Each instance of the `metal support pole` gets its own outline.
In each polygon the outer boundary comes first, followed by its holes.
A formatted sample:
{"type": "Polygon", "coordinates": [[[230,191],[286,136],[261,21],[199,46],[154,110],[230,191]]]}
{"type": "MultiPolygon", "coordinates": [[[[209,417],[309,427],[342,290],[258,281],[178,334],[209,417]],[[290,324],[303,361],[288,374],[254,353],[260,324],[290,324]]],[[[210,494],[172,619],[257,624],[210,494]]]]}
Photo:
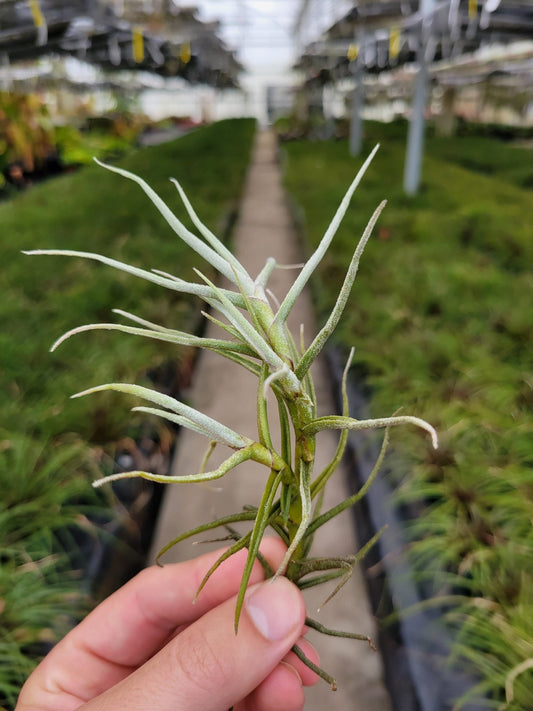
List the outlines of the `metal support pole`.
{"type": "Polygon", "coordinates": [[[426,56],[426,29],[424,25],[428,15],[433,11],[434,0],[420,0],[420,11],[422,15],[422,28],[418,53],[418,70],[415,82],[415,90],[408,132],[406,159],[404,173],[404,189],[407,195],[415,195],[418,191],[421,178],[421,168],[423,152],[425,123],[424,118],[424,112],[426,104],[428,79],[428,64],[426,56]]]}
{"type": "Polygon", "coordinates": [[[404,190],[409,196],[417,193],[419,188],[421,176],[421,167],[423,152],[425,123],[424,118],[424,111],[426,102],[427,90],[427,78],[428,76],[427,65],[424,59],[420,58],[419,63],[419,67],[416,79],[414,96],[408,133],[406,158],[404,176],[404,190]]]}
{"type": "Polygon", "coordinates": [[[12,79],[10,73],[10,64],[9,55],[5,52],[0,53],[0,70],[2,70],[2,79],[0,83],[0,90],[5,91],[9,91],[12,86],[12,79]]]}
{"type": "Polygon", "coordinates": [[[357,58],[354,60],[353,73],[355,84],[352,94],[350,120],[350,133],[349,148],[351,156],[356,156],[360,154],[362,147],[363,130],[362,111],[364,100],[363,65],[362,49],[363,39],[360,35],[358,39],[359,52],[357,58]]]}

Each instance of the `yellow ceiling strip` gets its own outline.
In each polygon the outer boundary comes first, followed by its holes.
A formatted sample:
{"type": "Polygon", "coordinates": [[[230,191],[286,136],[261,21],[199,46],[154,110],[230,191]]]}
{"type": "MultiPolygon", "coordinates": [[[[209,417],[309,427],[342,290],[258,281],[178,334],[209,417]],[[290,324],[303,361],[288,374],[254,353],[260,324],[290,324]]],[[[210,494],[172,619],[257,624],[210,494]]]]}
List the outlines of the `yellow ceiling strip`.
{"type": "Polygon", "coordinates": [[[347,51],[347,57],[349,61],[353,61],[358,58],[359,49],[357,44],[350,44],[347,51]]]}
{"type": "Polygon", "coordinates": [[[191,46],[189,42],[185,42],[180,47],[180,54],[179,52],[180,59],[184,64],[188,64],[191,59],[191,46]]]}
{"type": "Polygon", "coordinates": [[[133,58],[136,63],[142,63],[144,59],[144,39],[143,34],[142,27],[138,26],[134,26],[132,29],[132,38],[133,58]]]}
{"type": "Polygon", "coordinates": [[[400,53],[400,45],[401,33],[398,28],[392,28],[390,32],[389,41],[389,55],[391,59],[396,59],[400,53]]]}
{"type": "Polygon", "coordinates": [[[29,3],[34,23],[37,28],[43,27],[45,23],[44,17],[40,8],[39,0],[29,0],[29,3]]]}

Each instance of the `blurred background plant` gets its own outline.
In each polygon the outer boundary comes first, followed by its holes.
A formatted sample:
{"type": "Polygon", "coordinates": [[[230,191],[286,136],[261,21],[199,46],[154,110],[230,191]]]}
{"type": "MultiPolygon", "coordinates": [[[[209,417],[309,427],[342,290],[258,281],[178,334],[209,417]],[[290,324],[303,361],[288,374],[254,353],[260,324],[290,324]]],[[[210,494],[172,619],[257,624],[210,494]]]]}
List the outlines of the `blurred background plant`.
{"type": "MultiPolygon", "coordinates": [[[[409,435],[393,440],[394,455],[387,460],[388,478],[396,489],[395,504],[402,512],[410,542],[410,559],[423,595],[446,610],[455,644],[454,654],[473,665],[483,680],[471,695],[488,693],[494,706],[525,711],[533,706],[533,672],[530,666],[533,568],[533,440],[531,358],[532,237],[531,212],[532,150],[482,135],[439,139],[429,131],[420,194],[410,199],[401,192],[401,166],[406,123],[385,124],[366,122],[367,150],[378,140],[382,145],[338,234],[337,243],[318,270],[312,286],[316,307],[325,319],[365,214],[385,194],[389,200],[376,236],[368,245],[353,297],[356,307],[346,312],[336,333],[337,347],[346,350],[354,341],[358,345],[349,378],[369,396],[371,413],[392,412],[402,404],[435,424],[439,433],[440,449],[420,451],[419,443],[409,435]],[[512,679],[515,695],[507,701],[512,679]]],[[[313,142],[304,140],[285,143],[286,185],[301,209],[308,251],[314,247],[352,168],[345,141],[313,142]],[[327,185],[321,178],[328,171],[327,185]]]]}
{"type": "Polygon", "coordinates": [[[41,440],[17,432],[2,430],[0,434],[0,470],[4,493],[0,502],[0,538],[2,542],[0,574],[0,705],[14,705],[21,685],[37,661],[89,606],[89,591],[80,585],[83,568],[87,563],[79,553],[82,541],[89,539],[101,543],[102,535],[91,521],[97,516],[102,524],[113,520],[109,496],[95,496],[87,487],[87,482],[101,471],[94,453],[78,438],[64,437],[54,442],[41,440]]]}
{"type": "MultiPolygon", "coordinates": [[[[106,339],[107,350],[90,337],[54,357],[46,355],[56,335],[78,323],[109,318],[112,306],[132,310],[134,301],[127,279],[119,279],[111,270],[96,270],[61,260],[61,265],[45,270],[20,253],[20,249],[49,245],[101,250],[110,255],[165,269],[171,262],[177,275],[189,277],[193,261],[158,216],[145,208],[134,187],[95,166],[32,187],[0,205],[1,293],[0,388],[6,395],[0,411],[0,486],[4,492],[0,506],[0,707],[13,708],[22,681],[49,646],[122,577],[143,565],[151,524],[140,527],[155,495],[152,489],[134,489],[127,492],[128,504],[95,493],[90,484],[95,477],[110,473],[123,461],[166,467],[177,433],[167,428],[147,428],[140,415],[124,427],[122,403],[113,397],[95,402],[68,401],[68,396],[79,389],[80,379],[94,383],[109,379],[140,379],[172,394],[188,387],[194,355],[191,349],[170,348],[130,339],[106,339]],[[113,580],[101,581],[99,563],[103,555],[113,580]]],[[[228,238],[246,172],[255,126],[253,119],[224,121],[195,131],[176,141],[131,152],[118,164],[141,173],[172,201],[176,190],[167,177],[179,173],[209,225],[228,238]]],[[[198,329],[200,324],[191,300],[140,282],[143,296],[143,316],[174,327],[198,329]]]]}
{"type": "Polygon", "coordinates": [[[148,130],[154,131],[168,125],[168,121],[155,122],[142,114],[118,111],[95,117],[85,116],[72,123],[60,123],[52,121],[46,102],[36,94],[23,94],[1,91],[0,99],[0,189],[22,189],[38,181],[91,163],[94,156],[101,159],[116,159],[137,147],[140,134],[148,130]]]}
{"type": "Polygon", "coordinates": [[[23,183],[24,173],[32,173],[45,167],[45,163],[53,158],[55,153],[55,132],[46,106],[36,95],[25,95],[2,91],[0,95],[0,169],[3,181],[9,180],[13,185],[19,185],[23,183]]]}

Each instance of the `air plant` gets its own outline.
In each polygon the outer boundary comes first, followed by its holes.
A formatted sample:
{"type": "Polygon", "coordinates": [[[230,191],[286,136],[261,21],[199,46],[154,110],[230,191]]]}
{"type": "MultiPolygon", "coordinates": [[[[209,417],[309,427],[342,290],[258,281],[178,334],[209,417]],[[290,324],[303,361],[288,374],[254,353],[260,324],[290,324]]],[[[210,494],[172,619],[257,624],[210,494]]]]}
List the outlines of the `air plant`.
{"type": "MultiPolygon", "coordinates": [[[[175,398],[136,384],[110,383],[93,387],[71,397],[79,397],[110,389],[141,398],[151,404],[132,409],[160,417],[204,435],[211,443],[198,472],[176,476],[163,476],[143,471],[131,471],[110,475],[93,483],[97,486],[123,478],[140,477],[156,482],[177,484],[213,481],[250,459],[266,467],[264,489],[259,505],[207,522],[177,536],[160,551],[158,558],[179,541],[221,527],[234,541],[213,566],[200,585],[198,594],[214,571],[224,560],[245,547],[248,553],[235,608],[235,628],[237,632],[243,601],[254,562],[258,558],[269,576],[285,575],[302,589],[335,580],[339,581],[328,601],[341,589],[358,561],[375,542],[380,532],[354,556],[319,558],[311,556],[312,539],[321,526],[359,500],[375,478],[387,447],[389,427],[412,424],[429,432],[434,448],[438,439],[433,427],[420,418],[402,415],[360,421],[349,417],[345,384],[352,353],[343,374],[343,415],[319,417],[310,368],[336,327],[349,298],[361,256],[385,202],[375,210],[355,250],[334,307],[325,324],[308,346],[291,334],[287,326],[287,316],[330,245],[355,190],[377,150],[376,145],[349,188],[318,247],[304,265],[280,305],[273,304],[266,285],[277,263],[270,257],[257,277],[253,278],[225,245],[201,222],[179,183],[172,180],[199,236],[190,231],[141,177],[124,170],[97,162],[109,170],[138,183],[179,237],[231,283],[228,289],[218,286],[196,269],[199,282],[189,282],[162,271],[141,269],[95,253],[65,250],[35,250],[26,254],[64,255],[95,260],[167,288],[200,297],[211,310],[204,315],[222,329],[223,338],[208,338],[170,329],[115,308],[114,312],[134,325],[103,323],[81,326],[66,333],[52,346],[53,350],[72,335],[95,329],[114,330],[167,342],[211,350],[245,368],[257,377],[257,438],[252,440],[175,398]],[[369,479],[362,489],[326,512],[321,510],[324,489],[343,455],[349,431],[362,429],[386,428],[381,453],[369,479]],[[286,554],[278,570],[270,570],[258,550],[266,528],[271,527],[287,545],[286,554]],[[340,430],[339,442],[333,460],[321,472],[314,472],[316,434],[324,430],[340,430]],[[209,454],[218,443],[234,450],[218,468],[206,472],[209,454]],[[267,410],[267,392],[273,392],[279,410],[275,425],[281,432],[279,451],[273,444],[273,422],[267,410]],[[238,533],[232,526],[240,521],[251,524],[247,533],[238,533]]],[[[307,625],[326,634],[365,640],[372,644],[368,636],[329,629],[307,617],[307,625]]],[[[335,680],[294,648],[299,657],[335,688],[335,680]]]]}

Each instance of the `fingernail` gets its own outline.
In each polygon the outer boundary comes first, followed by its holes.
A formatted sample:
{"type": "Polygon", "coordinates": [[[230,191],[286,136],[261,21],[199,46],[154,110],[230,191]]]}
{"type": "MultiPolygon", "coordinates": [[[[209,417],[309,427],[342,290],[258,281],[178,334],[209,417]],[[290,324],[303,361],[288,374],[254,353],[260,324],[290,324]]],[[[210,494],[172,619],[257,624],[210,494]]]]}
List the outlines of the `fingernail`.
{"type": "Polygon", "coordinates": [[[296,676],[300,686],[303,686],[303,682],[301,677],[296,668],[287,662],[281,660],[280,665],[287,669],[296,676]]]}
{"type": "Polygon", "coordinates": [[[253,590],[245,601],[247,612],[254,625],[261,635],[271,641],[278,641],[288,636],[295,627],[302,624],[302,602],[300,593],[296,587],[285,578],[281,577],[273,581],[263,583],[253,590]]]}

